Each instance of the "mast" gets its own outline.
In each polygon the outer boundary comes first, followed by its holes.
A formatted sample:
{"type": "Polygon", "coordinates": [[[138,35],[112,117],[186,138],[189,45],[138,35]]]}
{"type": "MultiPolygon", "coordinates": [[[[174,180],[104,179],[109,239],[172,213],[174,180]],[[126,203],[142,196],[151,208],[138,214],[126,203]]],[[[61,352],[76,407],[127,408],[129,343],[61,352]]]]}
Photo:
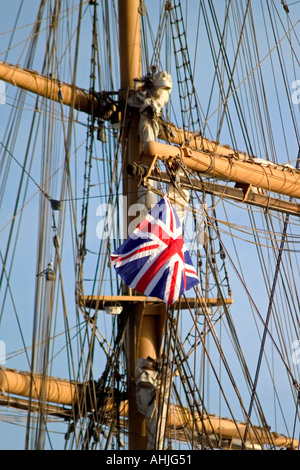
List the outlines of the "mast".
{"type": "MultiPolygon", "coordinates": [[[[150,357],[155,360],[159,354],[162,334],[161,333],[165,315],[165,305],[153,306],[149,304],[142,299],[138,302],[128,302],[123,311],[128,314],[126,354],[128,374],[129,420],[128,425],[129,431],[129,449],[144,450],[147,446],[146,423],[144,416],[137,411],[135,386],[134,379],[137,359],[150,357]]],[[[121,87],[127,97],[133,87],[134,79],[142,76],[141,59],[141,33],[139,11],[139,0],[119,0],[119,29],[121,87]]],[[[137,162],[141,152],[141,147],[137,137],[138,113],[130,121],[130,126],[122,140],[123,152],[123,191],[127,198],[127,208],[125,208],[124,220],[127,220],[127,210],[137,202],[137,184],[135,179],[129,177],[126,169],[128,164],[137,162]]],[[[130,293],[128,288],[124,286],[126,293],[130,293]]],[[[128,216],[128,223],[131,221],[128,216]]]]}

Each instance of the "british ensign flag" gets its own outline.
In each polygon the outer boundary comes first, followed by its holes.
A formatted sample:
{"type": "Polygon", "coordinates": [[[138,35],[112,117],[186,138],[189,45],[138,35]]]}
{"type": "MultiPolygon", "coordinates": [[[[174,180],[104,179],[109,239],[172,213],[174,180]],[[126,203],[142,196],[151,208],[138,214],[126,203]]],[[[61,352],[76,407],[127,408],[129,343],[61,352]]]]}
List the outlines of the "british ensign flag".
{"type": "Polygon", "coordinates": [[[164,196],[153,208],[125,242],[111,255],[112,263],[118,273],[128,286],[145,295],[158,298],[171,305],[187,290],[198,284],[199,280],[184,242],[181,224],[174,208],[170,201],[168,196],[164,196]]]}

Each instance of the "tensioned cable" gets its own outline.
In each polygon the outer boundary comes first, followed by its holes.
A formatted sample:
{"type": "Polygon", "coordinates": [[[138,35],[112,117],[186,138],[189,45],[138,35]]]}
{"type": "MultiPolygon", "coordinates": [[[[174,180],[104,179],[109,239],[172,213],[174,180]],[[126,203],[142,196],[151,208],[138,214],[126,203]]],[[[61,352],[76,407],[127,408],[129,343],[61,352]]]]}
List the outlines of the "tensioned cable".
{"type": "MultiPolygon", "coordinates": [[[[237,336],[236,338],[236,333],[234,332],[233,325],[231,321],[229,321],[229,326],[230,324],[231,326],[231,330],[233,333],[233,338],[235,338],[236,344],[237,345],[238,345],[237,336]]],[[[249,373],[249,371],[246,375],[251,382],[251,379],[249,373]]],[[[243,362],[244,366],[246,366],[246,364],[245,359],[243,362]]],[[[228,320],[230,320],[229,316],[227,311],[227,316],[228,320]]],[[[261,409],[260,414],[262,417],[262,411],[261,409]]],[[[245,370],[247,371],[247,367],[245,367],[245,370]]],[[[265,425],[265,421],[263,420],[264,425],[265,425]]],[[[241,354],[241,349],[239,349],[239,350],[241,354]]],[[[229,371],[228,367],[227,370],[229,371]]],[[[250,387],[250,382],[249,385],[250,387]]],[[[225,360],[225,357],[224,358],[225,360]]]]}
{"type": "Polygon", "coordinates": [[[300,20],[298,20],[287,32],[278,42],[263,58],[245,78],[240,83],[229,95],[226,99],[222,101],[218,108],[216,108],[214,112],[209,115],[206,120],[200,127],[198,130],[193,133],[192,134],[192,138],[193,137],[197,136],[199,132],[210,119],[224,106],[225,102],[229,100],[238,90],[250,77],[262,64],[279,46],[287,36],[288,35],[293,31],[300,22],[300,20]]]}
{"type": "MultiPolygon", "coordinates": [[[[260,356],[257,368],[256,377],[257,378],[259,372],[261,359],[261,354],[260,356]]],[[[273,284],[272,291],[273,293],[274,287],[274,282],[276,285],[276,272],[278,271],[275,271],[275,276],[273,284]]],[[[269,307],[268,314],[270,310],[270,306],[272,305],[272,300],[270,302],[269,307]]],[[[251,410],[252,401],[250,403],[250,408],[251,410]]],[[[283,256],[282,255],[281,251],[279,256],[283,256]]],[[[263,346],[262,344],[261,351],[262,351],[263,346]]],[[[284,227],[286,228],[286,223],[284,227]]],[[[273,296],[270,298],[273,299],[273,296]]],[[[279,54],[279,50],[278,48],[278,52],[279,54]]],[[[287,285],[289,286],[289,282],[287,285]]],[[[288,98],[289,100],[289,95],[288,98]]],[[[282,249],[282,244],[281,247],[282,249]]]]}
{"type": "MultiPolygon", "coordinates": [[[[287,79],[285,71],[284,62],[284,55],[282,52],[280,55],[280,46],[282,41],[279,41],[278,44],[279,47],[276,48],[279,61],[285,88],[291,115],[295,133],[297,137],[298,145],[300,145],[300,137],[298,127],[295,121],[295,118],[294,109],[292,105],[291,99],[289,91],[289,87],[287,83],[287,79]]],[[[276,34],[274,22],[272,22],[272,29],[275,42],[276,40],[277,42],[277,36],[276,34]]],[[[285,36],[288,37],[290,34],[294,29],[294,27],[288,31],[285,36]]],[[[267,4],[269,12],[270,12],[269,2],[269,0],[267,0],[267,4]]],[[[271,13],[270,13],[270,17],[271,17],[271,13]]]]}
{"type": "MultiPolygon", "coordinates": [[[[249,407],[248,416],[250,420],[252,412],[254,402],[254,398],[256,394],[257,384],[262,362],[267,334],[268,329],[273,306],[273,301],[278,278],[279,271],[282,259],[282,250],[286,240],[286,235],[288,223],[289,216],[286,216],[279,252],[277,260],[273,282],[268,309],[265,322],[264,323],[264,330],[262,338],[258,361],[255,375],[252,393],[249,407]]],[[[247,420],[244,438],[245,442],[248,432],[248,427],[249,425],[247,420]]]]}
{"type": "MultiPolygon", "coordinates": [[[[66,159],[67,161],[67,165],[65,161],[65,175],[67,171],[68,173],[68,158],[66,159]]],[[[59,232],[61,230],[62,226],[63,225],[59,224],[61,227],[58,228],[59,232]]],[[[64,181],[63,179],[62,188],[63,190],[64,185],[64,181]]],[[[73,373],[72,376],[75,376],[75,373],[73,373]]],[[[74,80],[74,75],[73,78],[74,80]]],[[[70,132],[69,135],[70,137],[70,132]]],[[[71,112],[72,114],[72,111],[71,112]]],[[[72,122],[72,119],[71,120],[72,122]]]]}
{"type": "Polygon", "coordinates": [[[5,144],[1,141],[0,140],[0,144],[4,149],[17,164],[28,177],[35,185],[39,190],[39,192],[42,192],[47,199],[51,200],[50,196],[49,195],[38,183],[32,176],[25,168],[10,151],[5,144]]]}
{"type": "MultiPolygon", "coordinates": [[[[39,23],[41,23],[48,20],[51,20],[52,16],[48,16],[43,18],[42,17],[38,19],[34,22],[18,28],[15,28],[9,31],[6,31],[2,33],[0,33],[0,36],[6,34],[13,33],[22,29],[32,26],[36,27],[38,25],[40,27],[39,23]]],[[[34,30],[30,35],[26,37],[26,39],[18,43],[13,46],[10,45],[5,51],[0,52],[0,56],[4,54],[6,54],[6,55],[14,49],[25,43],[26,44],[27,43],[29,39],[34,39],[37,34],[34,30]]],[[[71,10],[66,10],[61,13],[66,13],[65,16],[60,17],[59,20],[60,21],[68,17],[70,13],[70,12],[75,11],[79,9],[79,5],[77,5],[70,9],[71,10]]],[[[48,28],[48,25],[44,28],[40,29],[40,31],[41,32],[47,32],[48,28]]],[[[84,3],[88,4],[90,0],[86,0],[82,3],[84,3]]],[[[11,40],[10,43],[11,45],[11,40]]]]}
{"type": "MultiPolygon", "coordinates": [[[[288,366],[282,355],[277,346],[276,343],[274,343],[284,363],[289,374],[292,376],[293,380],[293,383],[296,387],[297,385],[297,383],[291,372],[291,371],[288,366]]],[[[256,311],[258,312],[260,317],[261,317],[260,313],[259,313],[257,308],[253,302],[253,304],[254,306],[256,311]]],[[[269,333],[270,335],[270,330],[269,332],[267,325],[265,325],[266,329],[265,331],[269,333]]],[[[248,294],[251,299],[249,291],[248,294]]],[[[273,340],[272,334],[271,337],[273,340]]],[[[236,273],[237,271],[235,267],[236,273]]],[[[231,261],[231,258],[230,259],[231,261]]],[[[234,265],[233,266],[234,268],[234,265]]],[[[246,286],[245,287],[246,289],[246,286]]]]}

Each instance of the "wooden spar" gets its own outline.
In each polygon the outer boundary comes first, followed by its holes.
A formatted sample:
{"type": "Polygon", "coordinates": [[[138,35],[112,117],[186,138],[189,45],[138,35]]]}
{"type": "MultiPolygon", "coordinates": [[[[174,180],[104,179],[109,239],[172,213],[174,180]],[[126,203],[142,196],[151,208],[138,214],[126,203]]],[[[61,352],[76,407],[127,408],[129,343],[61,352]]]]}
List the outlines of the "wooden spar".
{"type": "Polygon", "coordinates": [[[169,142],[172,144],[179,145],[185,144],[191,148],[196,149],[200,149],[206,152],[211,152],[223,155],[224,156],[229,156],[233,154],[239,158],[247,156],[246,152],[237,151],[233,150],[229,145],[223,145],[219,143],[201,136],[197,133],[193,133],[189,132],[177,127],[172,123],[166,123],[161,129],[159,135],[159,139],[169,142]]]}
{"type": "MultiPolygon", "coordinates": [[[[35,71],[24,69],[8,63],[0,62],[0,79],[17,87],[58,102],[62,102],[65,105],[72,106],[72,91],[74,91],[74,107],[78,110],[90,114],[92,109],[91,103],[95,113],[98,107],[98,98],[85,90],[66,83],[60,83],[57,79],[42,75],[35,71]]],[[[221,146],[210,140],[203,137],[197,137],[191,138],[192,134],[186,132],[170,123],[167,124],[168,131],[162,129],[159,138],[163,140],[167,140],[180,145],[190,138],[189,145],[193,148],[201,148],[205,150],[213,151],[225,155],[229,154],[234,151],[227,146],[221,146]]],[[[130,63],[130,56],[125,42],[120,44],[120,55],[123,71],[131,69],[134,64],[130,63]]],[[[129,79],[131,88],[133,88],[133,79],[141,76],[141,69],[137,68],[131,75],[129,79]]],[[[125,91],[127,88],[126,81],[123,77],[121,85],[125,91]]]]}
{"type": "Polygon", "coordinates": [[[247,158],[242,160],[235,158],[234,155],[226,157],[216,153],[196,150],[186,147],[178,147],[156,142],[147,142],[143,147],[144,156],[150,158],[156,157],[171,161],[179,158],[188,169],[216,178],[234,182],[262,188],[270,192],[274,192],[296,198],[300,198],[300,171],[279,165],[261,165],[253,162],[247,158]]]}
{"type": "MultiPolygon", "coordinates": [[[[77,110],[90,114],[92,109],[91,104],[93,101],[93,110],[96,111],[98,107],[98,98],[85,90],[66,83],[60,83],[57,79],[42,75],[35,71],[20,68],[11,64],[0,62],[0,79],[17,87],[58,102],[62,102],[65,105],[72,106],[72,90],[74,90],[75,99],[74,106],[77,110]]],[[[162,129],[158,138],[180,145],[190,139],[189,144],[190,148],[199,148],[205,151],[215,152],[226,156],[232,154],[233,150],[228,146],[219,144],[204,137],[196,136],[192,138],[193,134],[188,133],[168,122],[167,129],[162,129]]],[[[120,56],[122,61],[124,70],[131,68],[129,53],[125,43],[120,44],[121,52],[120,56]]],[[[141,72],[138,68],[130,78],[130,86],[133,87],[133,79],[141,76],[141,72]]],[[[127,89],[125,77],[122,84],[123,89],[127,89]]],[[[246,155],[239,151],[238,155],[246,155]]]]}
{"type": "MultiPolygon", "coordinates": [[[[211,415],[201,417],[200,415],[196,416],[191,414],[188,409],[181,407],[171,405],[169,413],[168,427],[173,428],[185,427],[188,431],[193,432],[195,419],[197,421],[197,425],[200,432],[210,435],[217,435],[224,439],[236,439],[240,440],[244,435],[246,425],[243,423],[231,421],[232,420],[211,415]]],[[[289,447],[297,449],[299,444],[299,441],[274,432],[266,432],[263,428],[255,427],[255,431],[252,427],[251,432],[248,436],[248,441],[253,445],[273,444],[277,447],[289,447]]]]}
{"type": "Polygon", "coordinates": [[[34,412],[39,412],[42,405],[43,409],[43,412],[45,415],[54,416],[61,418],[65,420],[69,419],[72,414],[72,408],[54,404],[54,405],[47,403],[43,403],[39,400],[30,400],[26,398],[20,398],[14,397],[10,395],[4,395],[6,396],[0,394],[0,406],[10,407],[24,411],[28,411],[29,409],[34,412]]]}
{"type": "MultiPolygon", "coordinates": [[[[174,433],[174,439],[185,441],[187,439],[179,437],[180,433],[184,436],[194,436],[196,443],[197,437],[195,434],[195,422],[197,422],[197,427],[204,440],[207,435],[213,438],[217,436],[221,439],[239,441],[241,447],[243,437],[245,432],[246,424],[239,421],[235,421],[213,415],[201,415],[196,412],[192,414],[188,408],[182,406],[170,404],[167,422],[167,433],[174,433]]],[[[249,448],[271,444],[277,447],[283,448],[298,449],[299,445],[299,440],[275,432],[267,431],[260,427],[256,426],[253,428],[249,428],[249,432],[246,447],[249,448]]],[[[125,400],[120,403],[120,415],[123,419],[128,417],[128,401],[125,400]]],[[[106,403],[106,412],[111,411],[115,405],[111,402],[106,403]]],[[[221,444],[218,439],[217,446],[221,444]]]]}
{"type": "MultiPolygon", "coordinates": [[[[292,215],[300,216],[300,204],[296,202],[287,201],[283,199],[274,198],[267,194],[260,194],[252,190],[248,191],[250,185],[243,185],[243,187],[233,187],[226,184],[219,184],[214,181],[201,181],[195,178],[180,177],[180,185],[184,188],[188,188],[192,190],[203,192],[214,195],[223,199],[230,199],[240,203],[245,203],[257,207],[261,207],[265,209],[284,213],[292,215]]],[[[166,172],[160,171],[159,174],[153,172],[146,177],[151,180],[163,182],[170,184],[171,182],[170,177],[166,172]]],[[[137,166],[137,168],[141,168],[141,173],[143,170],[141,167],[137,166]]]]}
{"type": "Polygon", "coordinates": [[[93,101],[94,111],[97,109],[98,101],[95,97],[88,92],[84,90],[65,83],[61,83],[55,78],[52,79],[46,76],[39,75],[37,72],[19,68],[12,65],[0,62],[0,79],[17,87],[34,93],[54,101],[59,102],[68,106],[72,106],[72,97],[74,92],[74,105],[75,109],[89,113],[91,112],[91,106],[93,101]]]}
{"type": "Polygon", "coordinates": [[[45,401],[62,405],[72,406],[76,400],[76,395],[78,398],[78,392],[77,388],[81,385],[76,385],[70,381],[48,377],[46,379],[40,375],[27,373],[14,370],[1,368],[0,371],[0,392],[6,395],[8,394],[17,395],[30,398],[31,382],[33,380],[32,392],[31,399],[40,399],[41,390],[45,380],[47,381],[45,401]]]}
{"type": "MultiPolygon", "coordinates": [[[[149,157],[159,153],[167,159],[180,154],[187,167],[197,171],[204,172],[209,176],[252,185],[268,190],[293,197],[300,198],[300,180],[299,173],[285,167],[262,166],[255,164],[245,152],[236,151],[229,147],[200,136],[195,136],[176,127],[172,124],[167,124],[167,130],[163,129],[159,136],[163,140],[169,139],[172,143],[181,145],[188,140],[188,148],[183,146],[179,152],[179,147],[151,142],[144,150],[149,157]],[[154,149],[153,144],[160,146],[154,149]]],[[[92,107],[96,112],[100,105],[98,98],[87,91],[45,76],[40,75],[36,72],[19,68],[10,64],[0,62],[0,79],[6,82],[33,93],[64,104],[68,106],[72,106],[72,93],[74,93],[74,108],[90,114],[92,107]]],[[[134,78],[141,76],[140,59],[131,63],[130,53],[128,52],[127,41],[120,41],[121,52],[122,70],[127,71],[126,76],[122,71],[121,83],[124,91],[129,87],[125,84],[129,81],[132,88],[134,78]]],[[[134,32],[137,25],[132,23],[131,31],[134,32]]],[[[123,9],[127,2],[121,2],[123,9]]],[[[123,37],[127,30],[123,27],[123,37]]],[[[132,43],[129,48],[138,44],[132,43]]],[[[128,179],[125,177],[125,186],[128,179]]]]}
{"type": "MultiPolygon", "coordinates": [[[[223,439],[240,439],[244,434],[245,428],[245,424],[238,422],[234,422],[226,418],[220,418],[213,415],[204,416],[196,415],[192,416],[190,412],[187,408],[176,406],[171,404],[168,416],[167,426],[169,431],[179,432],[184,429],[189,433],[193,432],[195,418],[200,432],[211,436],[216,435],[223,439]]],[[[28,401],[14,399],[12,395],[18,395],[29,399],[31,375],[32,374],[11,369],[0,368],[0,405],[10,406],[26,410],[29,405],[28,401]]],[[[71,406],[78,401],[78,389],[82,388],[85,384],[76,384],[59,378],[47,377],[47,392],[46,399],[47,413],[52,414],[56,414],[62,417],[68,417],[68,409],[51,407],[48,403],[54,403],[61,406],[71,406]]],[[[278,447],[283,447],[298,448],[299,444],[297,440],[279,434],[275,432],[266,433],[262,428],[255,427],[255,431],[250,428],[248,432],[248,442],[254,445],[259,444],[261,445],[270,443],[270,436],[274,445],[278,447]]],[[[38,375],[33,376],[34,383],[32,399],[38,399],[43,377],[38,375]]],[[[127,400],[120,403],[120,415],[125,418],[129,417],[129,404],[127,400]]],[[[105,406],[108,414],[115,405],[110,401],[105,406]]],[[[33,402],[35,407],[38,409],[37,402],[33,402]]]]}

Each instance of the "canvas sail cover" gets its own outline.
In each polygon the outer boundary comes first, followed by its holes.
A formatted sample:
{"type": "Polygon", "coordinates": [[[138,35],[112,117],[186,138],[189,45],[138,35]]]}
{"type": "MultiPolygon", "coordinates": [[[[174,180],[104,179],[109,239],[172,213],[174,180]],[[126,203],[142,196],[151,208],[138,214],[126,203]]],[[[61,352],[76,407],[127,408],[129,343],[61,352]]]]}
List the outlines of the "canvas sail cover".
{"type": "MultiPolygon", "coordinates": [[[[163,108],[167,104],[172,88],[172,82],[171,75],[165,71],[161,71],[143,78],[139,80],[140,88],[137,92],[128,99],[128,104],[132,107],[138,109],[140,114],[138,130],[139,137],[142,144],[148,141],[156,141],[159,133],[160,125],[160,120],[163,108]]],[[[141,185],[138,189],[138,203],[144,204],[148,211],[156,204],[155,195],[150,189],[154,186],[154,182],[149,180],[147,183],[148,188],[141,185]]]]}
{"type": "Polygon", "coordinates": [[[161,450],[163,447],[167,416],[168,399],[171,382],[171,373],[169,369],[164,368],[164,373],[158,369],[157,364],[151,357],[146,358],[148,359],[138,358],[135,374],[137,410],[145,416],[147,431],[147,450],[156,449],[161,450]]]}

